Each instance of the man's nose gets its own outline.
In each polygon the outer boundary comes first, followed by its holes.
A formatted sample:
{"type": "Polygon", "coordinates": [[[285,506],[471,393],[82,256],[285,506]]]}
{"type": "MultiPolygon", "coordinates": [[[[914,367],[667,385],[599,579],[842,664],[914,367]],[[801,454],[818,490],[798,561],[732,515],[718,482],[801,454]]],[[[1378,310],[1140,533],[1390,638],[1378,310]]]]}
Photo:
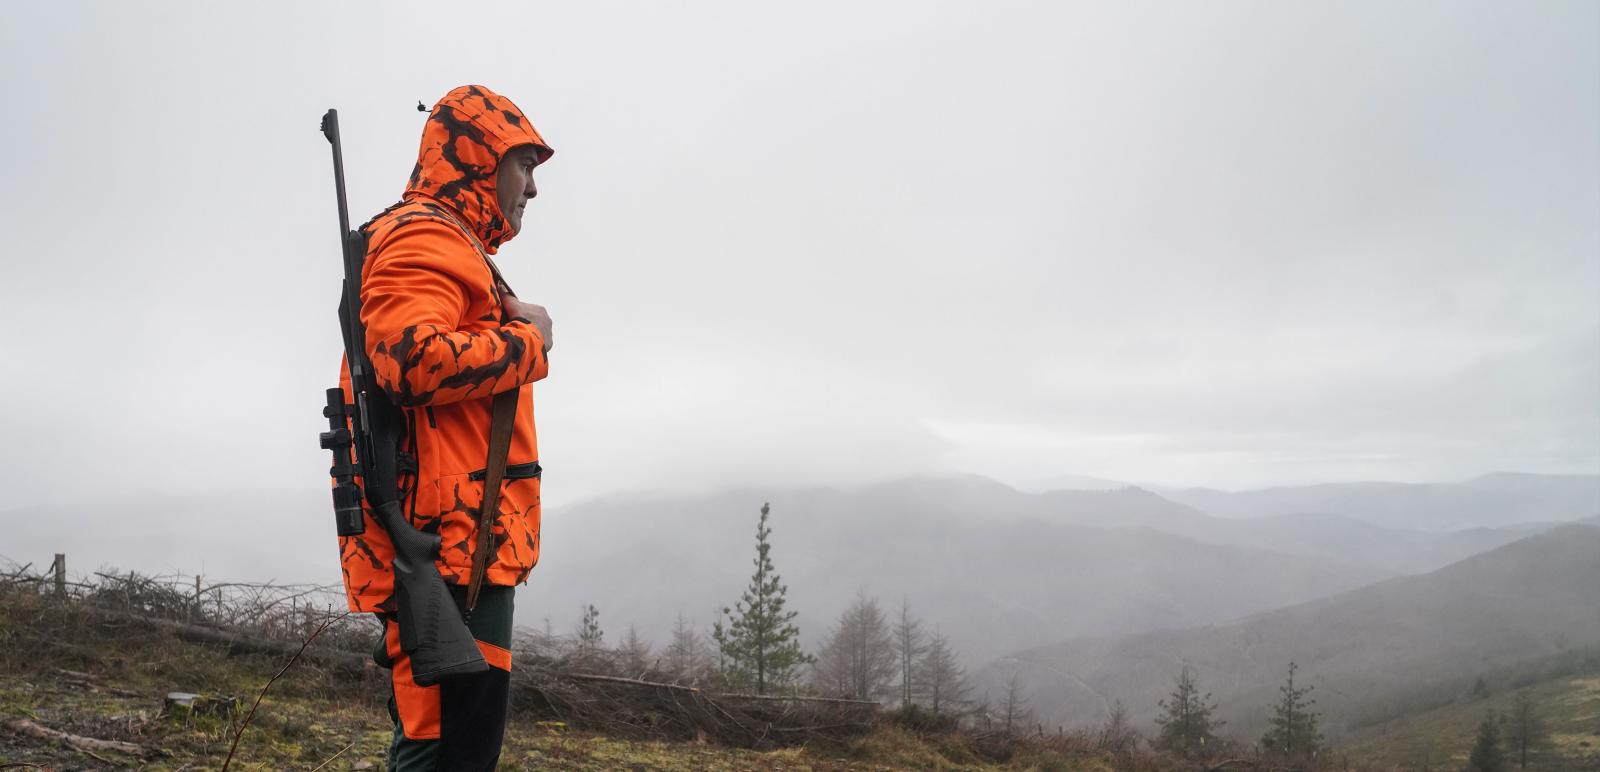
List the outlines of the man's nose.
{"type": "Polygon", "coordinates": [[[537,190],[535,182],[532,176],[529,176],[527,183],[523,192],[527,199],[534,199],[537,195],[537,190]]]}

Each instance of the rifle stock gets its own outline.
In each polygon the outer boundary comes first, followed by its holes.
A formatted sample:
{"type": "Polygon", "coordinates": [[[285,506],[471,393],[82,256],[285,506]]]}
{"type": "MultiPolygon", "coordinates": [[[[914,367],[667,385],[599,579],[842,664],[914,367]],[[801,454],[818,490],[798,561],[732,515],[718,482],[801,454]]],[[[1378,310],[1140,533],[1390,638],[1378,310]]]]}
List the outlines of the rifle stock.
{"type": "Polygon", "coordinates": [[[373,381],[360,320],[360,282],[367,246],[366,234],[349,228],[337,112],[331,108],[322,118],[322,131],[332,146],[339,215],[344,276],[339,312],[341,330],[350,377],[350,404],[340,388],[328,389],[324,413],[330,429],[321,435],[321,446],[333,452],[333,499],[339,536],[357,536],[364,532],[363,499],[377,524],[386,531],[394,548],[395,612],[403,651],[409,656],[416,684],[429,687],[451,676],[486,671],[488,666],[434,562],[440,553],[440,537],[413,528],[403,513],[399,496],[397,452],[404,437],[405,416],[373,381]]]}

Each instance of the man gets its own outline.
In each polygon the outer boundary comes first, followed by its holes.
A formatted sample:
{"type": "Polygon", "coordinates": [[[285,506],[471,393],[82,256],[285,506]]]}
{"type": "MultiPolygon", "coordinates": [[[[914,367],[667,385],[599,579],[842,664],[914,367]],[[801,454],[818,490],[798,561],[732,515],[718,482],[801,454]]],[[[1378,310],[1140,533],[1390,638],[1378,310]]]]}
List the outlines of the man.
{"type": "Polygon", "coordinates": [[[526,205],[537,195],[532,171],[554,153],[515,104],[481,86],[464,86],[451,91],[435,106],[425,124],[418,159],[402,200],[362,226],[370,239],[361,283],[362,321],[376,382],[405,413],[408,434],[401,450],[400,492],[407,517],[416,528],[442,537],[438,569],[463,609],[476,551],[494,394],[520,389],[482,590],[469,616],[469,627],[490,667],[486,673],[452,677],[433,687],[416,685],[394,616],[393,551],[385,531],[371,518],[363,535],[341,538],[342,566],[351,610],[378,613],[385,624],[384,654],[392,671],[394,738],[389,757],[389,769],[494,769],[500,751],[509,696],[510,646],[514,585],[524,582],[539,556],[540,480],[531,383],[547,375],[552,323],[543,307],[519,301],[501,278],[490,256],[520,231],[526,205]]]}

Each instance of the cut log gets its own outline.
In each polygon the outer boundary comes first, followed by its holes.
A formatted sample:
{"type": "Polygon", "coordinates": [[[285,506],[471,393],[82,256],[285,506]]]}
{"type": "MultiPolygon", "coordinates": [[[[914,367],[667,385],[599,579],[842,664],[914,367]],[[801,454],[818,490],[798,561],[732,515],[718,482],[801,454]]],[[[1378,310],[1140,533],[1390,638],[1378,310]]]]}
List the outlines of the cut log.
{"type": "Polygon", "coordinates": [[[60,668],[51,668],[54,672],[65,677],[64,683],[69,685],[78,686],[92,691],[101,692],[127,697],[140,698],[146,696],[136,691],[109,686],[98,682],[97,677],[92,674],[60,668]]]}
{"type": "Polygon", "coordinates": [[[853,699],[800,696],[766,695],[759,695],[736,693],[718,693],[711,696],[720,699],[789,702],[806,702],[824,704],[829,704],[880,707],[880,703],[853,699]]]}
{"type": "Polygon", "coordinates": [[[763,749],[783,745],[803,745],[812,741],[838,741],[870,731],[880,706],[877,702],[800,696],[718,694],[679,684],[588,673],[569,673],[540,668],[513,670],[513,696],[520,708],[534,716],[570,723],[573,727],[595,729],[625,736],[704,742],[711,739],[734,746],[763,749]]]}
{"type": "MultiPolygon", "coordinates": [[[[711,693],[706,696],[723,699],[770,701],[812,702],[816,703],[867,706],[879,707],[878,702],[849,699],[805,696],[759,695],[736,693],[711,693]]],[[[697,693],[702,692],[698,688],[674,684],[619,677],[580,673],[556,674],[556,677],[598,682],[605,682],[697,693]]]]}
{"type": "Polygon", "coordinates": [[[556,674],[556,677],[587,681],[613,683],[698,693],[698,688],[669,683],[646,681],[637,679],[582,673],[572,673],[570,674],[556,674]]]}

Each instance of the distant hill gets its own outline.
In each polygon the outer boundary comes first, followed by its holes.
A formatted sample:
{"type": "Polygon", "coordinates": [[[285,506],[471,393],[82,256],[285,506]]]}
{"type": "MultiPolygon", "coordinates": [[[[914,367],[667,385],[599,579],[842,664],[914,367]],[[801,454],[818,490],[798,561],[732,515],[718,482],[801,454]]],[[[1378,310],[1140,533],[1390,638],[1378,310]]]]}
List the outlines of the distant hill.
{"type": "Polygon", "coordinates": [[[1433,570],[1464,558],[1514,541],[1548,527],[1552,524],[1526,524],[1504,528],[1470,528],[1457,531],[1426,531],[1384,527],[1357,518],[1330,513],[1306,513],[1256,517],[1248,519],[1215,517],[1191,505],[1181,504],[1136,486],[1113,491],[1059,490],[1022,498],[1014,504],[1032,516],[1048,521],[1100,527],[1147,527],[1209,543],[1320,557],[1400,573],[1419,573],[1433,570]]]}
{"type": "Polygon", "coordinates": [[[757,510],[764,499],[772,502],[773,554],[808,643],[819,639],[860,589],[893,606],[904,595],[929,626],[941,628],[973,662],[1066,637],[1179,627],[1232,618],[1358,587],[1389,576],[1381,569],[1331,559],[1206,543],[1150,529],[1090,527],[1078,523],[1116,520],[1135,523],[1205,516],[1140,490],[1049,497],[1031,496],[979,477],[912,479],[851,490],[735,491],[700,497],[607,499],[550,511],[546,516],[543,562],[518,600],[523,624],[539,625],[546,614],[559,632],[574,625],[580,603],[596,603],[609,632],[619,636],[630,622],[644,635],[661,643],[679,611],[707,630],[718,607],[736,602],[750,575],[757,510]]]}
{"type": "Polygon", "coordinates": [[[1249,520],[1214,519],[1203,532],[1174,531],[1207,541],[1268,549],[1294,554],[1316,555],[1363,563],[1399,573],[1423,573],[1512,542],[1554,526],[1550,524],[1530,524],[1501,528],[1471,528],[1454,531],[1424,531],[1382,527],[1355,518],[1334,514],[1305,513],[1254,518],[1249,520]]]}
{"type": "Polygon", "coordinates": [[[1208,489],[1143,488],[1084,478],[1060,477],[1070,488],[1044,491],[1022,503],[1030,514],[1051,521],[1103,527],[1148,527],[1210,543],[1257,548],[1363,564],[1398,573],[1423,573],[1565,522],[1600,522],[1600,477],[1494,474],[1456,485],[1418,485],[1382,482],[1288,487],[1232,493],[1208,489]]]}
{"type": "Polygon", "coordinates": [[[1113,490],[1135,486],[1133,483],[1089,476],[1064,474],[1024,481],[1014,485],[1018,490],[1031,493],[1042,493],[1060,490],[1113,490]]]}
{"type": "Polygon", "coordinates": [[[1342,594],[1226,623],[1186,629],[1072,641],[1025,651],[997,661],[977,675],[992,691],[1015,671],[1032,687],[1030,698],[1047,723],[1088,724],[1101,720],[1111,700],[1122,699],[1137,722],[1149,725],[1183,664],[1197,671],[1201,687],[1215,696],[1231,731],[1248,740],[1258,736],[1289,661],[1298,662],[1304,681],[1317,686],[1318,707],[1336,734],[1349,719],[1420,686],[1600,643],[1600,527],[1568,524],[1423,575],[1397,578],[1342,594]]]}
{"type": "Polygon", "coordinates": [[[1389,528],[1432,530],[1450,530],[1477,527],[1504,527],[1533,522],[1569,522],[1600,515],[1600,475],[1551,475],[1496,473],[1455,484],[1417,484],[1373,482],[1286,487],[1237,492],[1198,488],[1156,488],[1162,496],[1222,517],[1253,517],[1313,513],[1338,514],[1389,528]]]}

